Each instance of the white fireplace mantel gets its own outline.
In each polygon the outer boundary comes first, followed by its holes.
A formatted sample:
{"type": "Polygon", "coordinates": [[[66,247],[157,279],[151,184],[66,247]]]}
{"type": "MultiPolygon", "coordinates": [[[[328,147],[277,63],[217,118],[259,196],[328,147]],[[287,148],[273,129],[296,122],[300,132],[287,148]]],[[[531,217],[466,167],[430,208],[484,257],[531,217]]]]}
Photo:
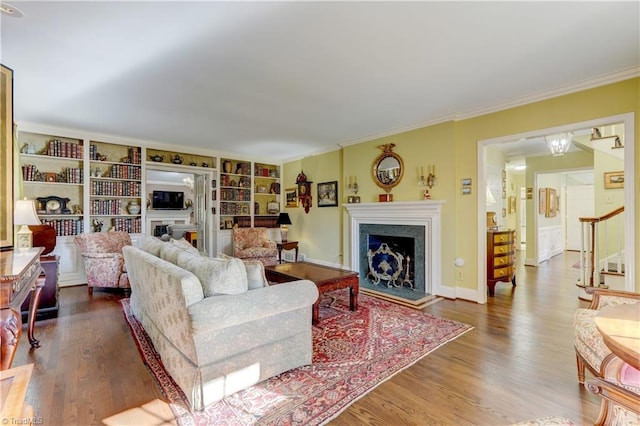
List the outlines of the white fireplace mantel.
{"type": "Polygon", "coordinates": [[[411,225],[425,226],[425,288],[427,292],[436,295],[448,296],[447,292],[441,287],[441,208],[445,200],[425,200],[423,201],[406,201],[344,204],[343,206],[348,212],[350,216],[350,266],[352,270],[357,270],[361,275],[364,271],[359,271],[359,230],[360,224],[411,225]]]}

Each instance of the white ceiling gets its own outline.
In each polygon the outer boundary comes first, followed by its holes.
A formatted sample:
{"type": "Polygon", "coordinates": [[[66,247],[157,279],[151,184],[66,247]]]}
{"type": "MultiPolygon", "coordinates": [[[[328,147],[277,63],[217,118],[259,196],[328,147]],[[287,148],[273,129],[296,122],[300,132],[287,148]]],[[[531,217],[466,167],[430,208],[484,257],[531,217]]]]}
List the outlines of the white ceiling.
{"type": "Polygon", "coordinates": [[[15,71],[15,119],[161,142],[211,148],[224,152],[278,159],[298,158],[360,141],[450,119],[462,118],[640,74],[640,2],[139,2],[10,2],[24,13],[24,18],[1,17],[1,62],[15,71]]]}

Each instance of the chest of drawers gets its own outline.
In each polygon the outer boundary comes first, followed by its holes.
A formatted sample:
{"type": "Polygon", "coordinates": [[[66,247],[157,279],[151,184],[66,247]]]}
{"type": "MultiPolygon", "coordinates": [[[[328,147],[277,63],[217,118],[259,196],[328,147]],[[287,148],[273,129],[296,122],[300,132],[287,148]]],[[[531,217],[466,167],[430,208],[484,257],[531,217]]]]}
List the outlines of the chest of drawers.
{"type": "Polygon", "coordinates": [[[507,230],[505,231],[487,231],[487,285],[489,296],[494,296],[495,285],[499,282],[507,282],[511,281],[512,285],[516,286],[515,267],[515,230],[507,230]]]}

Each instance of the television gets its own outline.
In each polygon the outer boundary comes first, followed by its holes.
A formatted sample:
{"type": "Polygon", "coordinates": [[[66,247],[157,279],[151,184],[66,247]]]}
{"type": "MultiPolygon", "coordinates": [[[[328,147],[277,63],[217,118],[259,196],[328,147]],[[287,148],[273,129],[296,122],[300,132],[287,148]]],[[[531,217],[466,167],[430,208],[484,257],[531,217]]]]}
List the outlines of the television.
{"type": "Polygon", "coordinates": [[[166,209],[178,210],[184,208],[184,192],[164,191],[153,191],[152,196],[152,209],[166,209]]]}

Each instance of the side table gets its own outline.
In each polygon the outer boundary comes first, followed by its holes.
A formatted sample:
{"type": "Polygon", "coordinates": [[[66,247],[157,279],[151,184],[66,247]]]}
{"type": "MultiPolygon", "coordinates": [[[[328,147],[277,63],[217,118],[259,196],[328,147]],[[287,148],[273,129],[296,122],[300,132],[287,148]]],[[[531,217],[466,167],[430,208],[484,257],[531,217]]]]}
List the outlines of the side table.
{"type": "Polygon", "coordinates": [[[298,260],[298,241],[285,241],[287,242],[283,242],[277,243],[278,255],[279,263],[282,263],[282,250],[290,250],[295,249],[295,262],[299,261],[298,260]]]}
{"type": "Polygon", "coordinates": [[[34,330],[35,316],[45,279],[39,260],[40,255],[43,250],[42,246],[28,249],[18,249],[0,252],[0,370],[10,369],[22,332],[22,319],[20,308],[25,299],[33,292],[30,302],[28,318],[28,338],[32,347],[39,347],[41,343],[34,337],[34,330]]]}
{"type": "MultiPolygon", "coordinates": [[[[36,320],[40,320],[58,317],[58,299],[59,289],[58,285],[59,269],[59,256],[55,255],[42,255],[40,258],[40,264],[44,270],[45,280],[36,314],[36,320]]],[[[26,298],[21,307],[22,317],[23,321],[26,321],[29,313],[30,298],[26,298]]],[[[30,297],[34,297],[33,292],[30,297]]]]}

